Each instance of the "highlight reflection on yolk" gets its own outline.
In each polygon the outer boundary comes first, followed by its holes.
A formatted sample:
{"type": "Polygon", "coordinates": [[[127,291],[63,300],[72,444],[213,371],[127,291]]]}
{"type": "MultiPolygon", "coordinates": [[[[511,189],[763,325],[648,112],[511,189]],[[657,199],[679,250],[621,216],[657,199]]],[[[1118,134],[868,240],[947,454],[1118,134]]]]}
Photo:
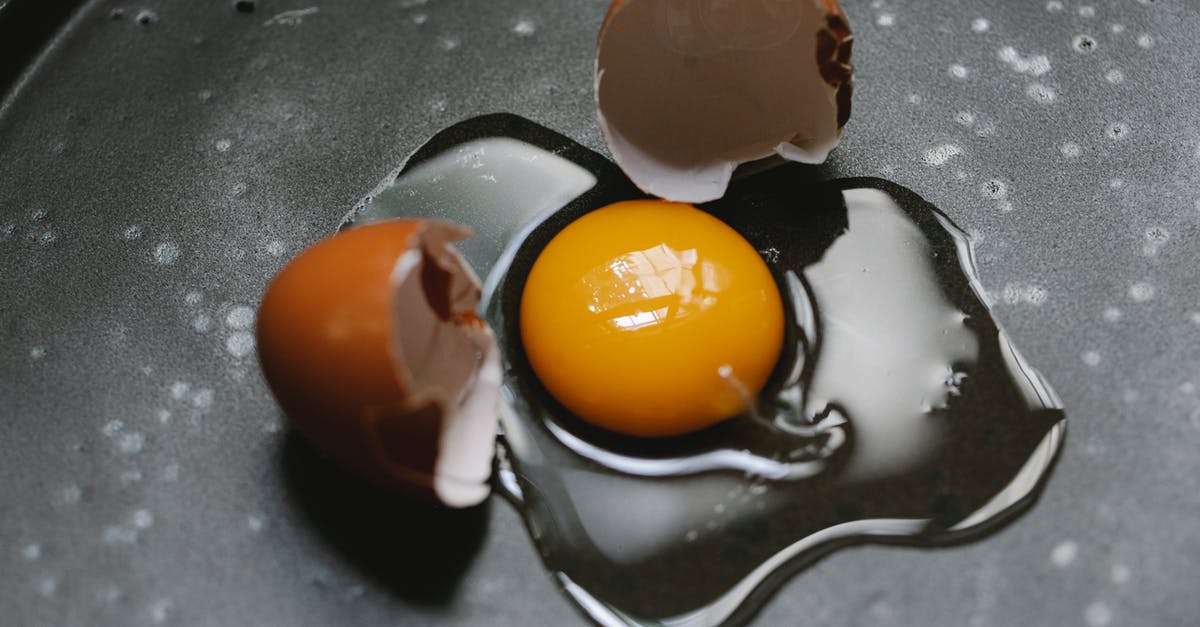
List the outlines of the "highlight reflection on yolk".
{"type": "Polygon", "coordinates": [[[586,214],[556,235],[533,264],[522,295],[520,318],[522,341],[529,361],[544,386],[558,401],[581,418],[606,429],[634,436],[668,436],[701,429],[745,410],[748,395],[755,395],[765,384],[779,356],[783,339],[783,308],[776,283],[755,249],[727,224],[689,205],[654,200],[620,202],[586,214]]]}

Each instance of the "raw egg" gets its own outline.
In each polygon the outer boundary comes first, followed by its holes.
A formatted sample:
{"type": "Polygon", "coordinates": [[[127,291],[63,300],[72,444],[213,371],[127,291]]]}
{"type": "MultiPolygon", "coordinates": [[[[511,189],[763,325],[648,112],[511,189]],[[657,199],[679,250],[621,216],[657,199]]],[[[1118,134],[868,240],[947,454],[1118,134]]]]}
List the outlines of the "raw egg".
{"type": "Polygon", "coordinates": [[[521,336],[528,361],[547,390],[578,417],[605,429],[633,436],[669,436],[698,430],[744,411],[767,381],[779,357],[784,335],[784,312],[776,282],[757,251],[733,229],[715,217],[686,204],[654,200],[618,202],[584,215],[557,234],[540,254],[529,273],[523,292],[520,313],[521,336]]]}
{"type": "Polygon", "coordinates": [[[461,122],[435,136],[348,217],[356,225],[429,214],[477,223],[481,239],[504,245],[462,247],[474,268],[490,268],[479,310],[494,330],[504,366],[495,485],[522,514],[543,562],[565,592],[598,624],[702,627],[746,619],[790,573],[838,547],[872,541],[921,545],[956,542],[996,527],[1033,503],[1063,441],[1066,422],[1054,391],[1021,356],[983,301],[968,237],[938,210],[910,191],[876,178],[805,182],[813,171],[788,164],[736,181],[723,198],[699,209],[662,201],[634,201],[639,192],[613,163],[561,135],[513,115],[496,114],[461,122]],[[783,340],[726,342],[746,324],[773,317],[772,307],[746,304],[742,313],[691,337],[687,325],[717,311],[724,296],[750,287],[737,279],[747,276],[783,301],[783,340]],[[745,414],[732,399],[726,409],[740,414],[703,429],[713,395],[736,381],[746,389],[731,398],[757,400],[757,412],[745,414]],[[660,422],[674,385],[696,392],[672,402],[692,409],[694,421],[660,422]],[[619,378],[623,370],[659,377],[660,387],[637,399],[619,378]],[[583,403],[567,404],[574,393],[616,415],[612,423],[586,423],[583,403]],[[621,422],[636,416],[632,429],[682,430],[674,437],[629,437],[621,422]],[[774,371],[761,393],[742,360],[774,371]],[[687,376],[693,363],[703,363],[704,386],[687,376]],[[617,358],[603,358],[594,345],[609,346],[617,358]]]}
{"type": "Polygon", "coordinates": [[[494,410],[500,378],[498,353],[492,331],[474,314],[479,298],[479,281],[451,244],[470,235],[466,229],[447,223],[429,220],[393,220],[352,228],[317,243],[289,263],[268,286],[258,313],[258,345],[263,372],[277,400],[293,425],[323,452],[366,478],[402,492],[457,507],[474,505],[487,497],[498,420],[494,410]]]}

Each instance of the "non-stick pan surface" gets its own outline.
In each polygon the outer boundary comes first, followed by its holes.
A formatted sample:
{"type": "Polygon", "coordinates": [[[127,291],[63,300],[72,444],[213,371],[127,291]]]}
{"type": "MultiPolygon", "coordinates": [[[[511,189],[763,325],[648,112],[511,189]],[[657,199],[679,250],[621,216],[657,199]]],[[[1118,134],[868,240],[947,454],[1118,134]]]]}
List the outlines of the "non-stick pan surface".
{"type": "MultiPolygon", "coordinates": [[[[584,623],[542,568],[517,514],[502,500],[454,517],[400,502],[336,473],[288,430],[263,382],[245,332],[266,281],[293,255],[336,228],[339,218],[426,139],[456,121],[487,112],[514,112],[604,153],[592,106],[592,45],[607,3],[599,0],[180,1],[84,2],[60,24],[29,2],[0,2],[0,49],[10,71],[0,108],[0,604],[9,625],[519,625],[584,623]]],[[[916,190],[974,235],[982,278],[1003,325],[1063,397],[1071,434],[1040,501],[1014,524],[976,542],[940,550],[864,547],[838,552],[790,580],[755,619],[761,625],[1190,625],[1199,622],[1200,502],[1200,242],[1200,9],[1187,1],[844,2],[856,34],[857,88],[853,119],[827,170],[838,176],[880,176],[916,190]]]]}

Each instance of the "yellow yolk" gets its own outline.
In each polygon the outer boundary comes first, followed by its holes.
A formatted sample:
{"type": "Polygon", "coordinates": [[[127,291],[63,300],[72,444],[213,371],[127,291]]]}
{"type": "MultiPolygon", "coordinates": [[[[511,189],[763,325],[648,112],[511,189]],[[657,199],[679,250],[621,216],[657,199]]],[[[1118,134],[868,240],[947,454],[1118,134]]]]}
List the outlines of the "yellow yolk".
{"type": "Polygon", "coordinates": [[[555,235],[534,263],[522,294],[520,318],[522,341],[528,359],[543,385],[560,403],[582,419],[609,430],[636,436],[668,436],[699,430],[743,411],[765,384],[779,357],[783,340],[784,312],[776,282],[755,249],[730,226],[690,205],[654,200],[619,202],[586,214],[555,235]]]}

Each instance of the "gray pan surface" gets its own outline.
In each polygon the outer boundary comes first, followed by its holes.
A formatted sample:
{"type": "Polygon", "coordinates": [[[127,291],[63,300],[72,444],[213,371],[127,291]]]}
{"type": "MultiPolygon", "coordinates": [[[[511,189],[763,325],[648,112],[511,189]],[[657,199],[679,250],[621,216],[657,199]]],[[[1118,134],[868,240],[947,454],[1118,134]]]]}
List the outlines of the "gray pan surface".
{"type": "MultiPolygon", "coordinates": [[[[287,429],[259,373],[251,335],[254,309],[268,279],[293,255],[336,228],[341,217],[431,135],[459,120],[489,112],[515,112],[607,155],[592,107],[592,55],[605,0],[260,0],[246,13],[229,1],[104,2],[85,2],[9,87],[0,107],[0,622],[15,625],[568,625],[585,623],[544,570],[516,512],[502,500],[454,517],[395,501],[329,469],[287,429]]],[[[998,319],[1063,398],[1071,432],[1040,502],[1013,524],[975,542],[937,550],[868,546],[839,551],[787,582],[754,619],[761,625],[1193,625],[1200,621],[1200,388],[1200,45],[1200,7],[1189,0],[847,2],[858,70],[854,115],[828,169],[840,176],[880,176],[915,190],[971,233],[998,319]]]]}

